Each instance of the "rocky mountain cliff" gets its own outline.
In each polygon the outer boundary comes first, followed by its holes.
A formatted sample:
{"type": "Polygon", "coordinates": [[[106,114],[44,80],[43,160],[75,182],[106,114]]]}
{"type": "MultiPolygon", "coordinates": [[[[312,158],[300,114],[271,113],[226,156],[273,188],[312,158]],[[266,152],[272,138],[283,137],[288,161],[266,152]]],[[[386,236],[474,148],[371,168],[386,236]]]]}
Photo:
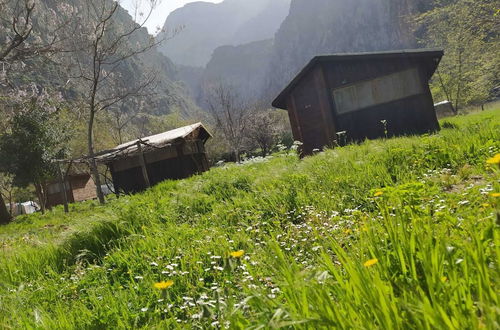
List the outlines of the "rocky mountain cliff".
{"type": "MultiPolygon", "coordinates": [[[[190,97],[187,88],[179,80],[176,66],[154,46],[146,52],[131,57],[116,67],[116,74],[123,77],[124,81],[137,81],[154,70],[156,75],[155,88],[155,95],[150,98],[150,106],[143,110],[150,114],[161,115],[177,112],[184,116],[188,116],[199,109],[190,97]]],[[[10,79],[20,85],[34,83],[44,88],[59,90],[66,98],[75,100],[85,96],[80,81],[69,76],[75,76],[75,72],[70,72],[77,66],[68,58],[79,57],[82,65],[91,65],[89,60],[77,52],[56,54],[55,58],[48,61],[40,57],[25,60],[26,69],[18,72],[14,70],[9,71],[10,79]]],[[[66,22],[66,29],[58,31],[62,40],[71,38],[72,20],[69,15],[75,15],[86,24],[92,24],[84,14],[83,7],[85,3],[79,0],[42,0],[37,2],[33,16],[33,39],[43,39],[45,35],[50,35],[62,22],[66,22]],[[61,22],[51,24],[49,20],[56,18],[61,22]]],[[[131,35],[127,42],[133,47],[146,47],[152,38],[148,33],[145,27],[131,35]]],[[[120,7],[114,17],[116,26],[129,28],[136,24],[133,19],[126,10],[120,7]]],[[[68,45],[63,44],[59,47],[70,49],[68,45]]],[[[1,35],[0,29],[0,43],[6,36],[1,35]]]]}
{"type": "Polygon", "coordinates": [[[238,46],[223,46],[216,49],[211,59],[203,73],[200,80],[200,93],[196,99],[202,104],[205,98],[204,92],[214,85],[221,84],[231,89],[240,96],[243,100],[257,100],[261,98],[262,94],[262,83],[267,79],[269,61],[272,55],[273,49],[273,40],[269,39],[238,46]]]}
{"type": "Polygon", "coordinates": [[[170,14],[165,23],[164,32],[159,37],[169,39],[162,44],[160,50],[177,64],[195,67],[203,67],[209,62],[213,52],[216,48],[226,45],[237,45],[272,38],[282,22],[288,13],[290,0],[226,0],[217,4],[202,2],[190,3],[170,14]]]}
{"type": "Polygon", "coordinates": [[[407,23],[408,16],[418,10],[422,0],[317,0],[313,2],[309,0],[293,0],[291,4],[290,13],[276,34],[275,39],[272,58],[270,62],[268,80],[264,87],[270,99],[314,56],[320,54],[392,50],[417,47],[416,41],[407,23]]]}
{"type": "MultiPolygon", "coordinates": [[[[287,16],[281,24],[273,39],[229,47],[220,47],[216,49],[203,72],[197,69],[197,76],[190,75],[190,85],[195,96],[200,100],[204,87],[211,82],[219,81],[231,86],[244,98],[264,99],[268,103],[312,57],[318,54],[391,50],[417,47],[416,40],[407,22],[409,15],[422,10],[421,6],[425,4],[426,0],[292,0],[287,16]]],[[[260,17],[273,14],[265,11],[253,20],[247,21],[245,31],[259,31],[260,21],[270,21],[260,17]]],[[[189,58],[194,50],[203,46],[195,44],[190,51],[185,51],[184,55],[189,58]]],[[[191,19],[199,18],[193,11],[191,19]]],[[[274,7],[266,7],[270,12],[274,7]]],[[[205,58],[208,51],[203,55],[197,54],[205,58]]],[[[230,3],[237,0],[225,0],[230,3]]],[[[192,67],[189,72],[193,73],[192,67]]]]}
{"type": "MultiPolygon", "coordinates": [[[[123,70],[126,70],[125,76],[129,79],[136,79],[150,70],[156,71],[156,95],[152,96],[153,100],[151,109],[148,109],[148,113],[156,115],[162,115],[175,112],[184,117],[189,117],[195,112],[199,110],[190,95],[188,90],[181,81],[178,75],[178,69],[174,63],[169,58],[159,51],[158,45],[144,53],[133,57],[123,66],[123,70]]],[[[130,42],[138,44],[146,44],[151,37],[146,28],[142,28],[130,42]]],[[[120,21],[121,25],[135,24],[132,18],[124,9],[120,9],[120,13],[117,17],[120,21]]]]}

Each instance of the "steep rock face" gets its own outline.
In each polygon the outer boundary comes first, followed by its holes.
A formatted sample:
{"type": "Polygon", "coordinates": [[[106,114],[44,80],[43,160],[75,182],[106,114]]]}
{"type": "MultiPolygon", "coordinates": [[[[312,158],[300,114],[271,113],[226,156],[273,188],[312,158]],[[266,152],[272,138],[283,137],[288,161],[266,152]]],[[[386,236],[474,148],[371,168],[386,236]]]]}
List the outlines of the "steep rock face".
{"type": "Polygon", "coordinates": [[[261,97],[262,89],[262,82],[266,81],[267,72],[273,49],[273,39],[260,41],[238,46],[223,46],[216,49],[201,78],[201,86],[199,100],[202,105],[204,98],[204,92],[214,85],[221,84],[231,89],[244,100],[256,100],[261,97]]]}
{"type": "Polygon", "coordinates": [[[410,30],[406,20],[417,8],[422,0],[313,0],[293,0],[291,4],[290,13],[281,26],[275,37],[275,44],[268,76],[268,80],[264,87],[267,92],[266,98],[271,100],[302,67],[313,57],[319,54],[391,50],[416,47],[416,41],[410,30]]]}
{"type": "MultiPolygon", "coordinates": [[[[178,69],[172,61],[158,50],[158,47],[154,47],[145,53],[139,54],[126,61],[119,69],[125,80],[131,81],[151,72],[155,72],[156,77],[155,81],[156,89],[156,93],[148,98],[151,102],[151,106],[148,110],[149,113],[155,115],[164,115],[174,112],[178,113],[184,117],[189,117],[197,108],[187,89],[180,81],[178,74],[178,69]]],[[[147,32],[146,28],[142,28],[130,42],[139,45],[146,45],[151,36],[147,32]]],[[[117,18],[121,24],[134,24],[132,18],[124,9],[121,9],[117,18]]]]}
{"type": "Polygon", "coordinates": [[[248,21],[240,27],[233,37],[233,44],[236,45],[244,44],[262,40],[273,39],[276,32],[280,28],[281,24],[285,19],[289,12],[290,6],[290,0],[282,1],[274,1],[267,2],[267,6],[257,15],[248,21]]]}
{"type": "MultiPolygon", "coordinates": [[[[179,80],[177,76],[177,69],[170,59],[158,51],[157,47],[153,47],[146,52],[130,57],[116,67],[115,74],[120,76],[127,82],[138,80],[154,71],[156,76],[154,96],[150,97],[151,106],[144,110],[151,114],[162,115],[175,111],[187,116],[193,111],[198,111],[197,106],[190,97],[187,90],[179,80]]],[[[66,55],[62,54],[56,59],[46,61],[40,58],[28,59],[25,63],[29,69],[18,73],[14,71],[10,79],[19,85],[24,85],[28,82],[32,82],[42,87],[59,90],[68,100],[86,97],[87,90],[82,87],[81,80],[68,78],[76,72],[70,72],[74,67],[67,58],[77,56],[81,64],[90,68],[90,59],[83,55],[76,52],[66,55]]],[[[33,20],[34,25],[32,38],[43,38],[51,33],[51,28],[47,27],[49,20],[56,16],[63,23],[69,13],[83,13],[85,2],[78,0],[42,0],[36,4],[33,20]]],[[[119,8],[113,19],[118,27],[124,27],[128,29],[136,23],[125,9],[119,8]]],[[[135,47],[139,45],[145,47],[149,42],[151,37],[144,27],[131,36],[127,42],[135,47]]],[[[91,24],[90,19],[83,14],[79,14],[79,18],[87,24],[91,24]]],[[[71,21],[67,21],[68,31],[71,31],[71,21]]],[[[0,32],[0,41],[5,38],[0,32]]]]}
{"type": "Polygon", "coordinates": [[[203,67],[208,63],[213,52],[216,48],[225,45],[236,45],[271,38],[276,31],[288,12],[290,0],[226,0],[217,4],[202,2],[190,3],[170,14],[164,26],[165,33],[161,34],[160,38],[174,35],[163,43],[160,50],[177,64],[188,66],[203,67]]]}
{"type": "Polygon", "coordinates": [[[180,81],[182,81],[189,91],[190,96],[193,100],[197,100],[199,98],[201,87],[201,82],[204,72],[204,68],[200,67],[185,66],[181,65],[177,65],[178,70],[177,75],[180,81]]]}
{"type": "MultiPolygon", "coordinates": [[[[187,76],[194,96],[202,105],[204,89],[212,83],[221,82],[234,88],[242,98],[269,103],[277,94],[298,72],[311,58],[319,54],[391,50],[417,47],[416,42],[408,23],[409,15],[424,9],[420,7],[428,0],[292,0],[287,16],[278,29],[273,40],[254,42],[237,46],[227,46],[216,48],[202,74],[200,69],[181,70],[183,77],[187,76]]],[[[256,38],[245,36],[253,32],[259,35],[260,25],[271,20],[263,17],[279,6],[279,2],[272,2],[257,16],[243,24],[236,35],[240,41],[256,38]]],[[[226,0],[227,3],[235,3],[240,0],[226,0]]],[[[194,49],[199,49],[202,45],[193,45],[194,49]]],[[[183,54],[188,57],[195,50],[183,54]]],[[[263,29],[269,32],[272,29],[263,29]]]]}

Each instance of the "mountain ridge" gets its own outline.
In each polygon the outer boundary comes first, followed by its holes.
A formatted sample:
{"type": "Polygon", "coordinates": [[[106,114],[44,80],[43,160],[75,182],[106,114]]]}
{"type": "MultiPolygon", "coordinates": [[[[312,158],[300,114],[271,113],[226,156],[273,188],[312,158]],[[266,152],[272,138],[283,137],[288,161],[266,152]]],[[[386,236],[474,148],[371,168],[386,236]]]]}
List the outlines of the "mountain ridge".
{"type": "MultiPolygon", "coordinates": [[[[256,42],[235,45],[230,43],[214,49],[203,73],[198,68],[197,83],[190,82],[193,95],[203,95],[208,81],[224,82],[244,99],[252,98],[256,101],[269,103],[277,94],[299,71],[311,58],[318,54],[391,50],[417,47],[416,39],[405,19],[419,10],[423,0],[360,0],[356,2],[345,0],[316,0],[313,5],[309,0],[291,0],[287,13],[276,32],[269,38],[260,40],[273,40],[267,44],[266,57],[262,56],[263,44],[256,42]],[[235,71],[244,72],[241,76],[234,75],[235,71]]],[[[267,9],[272,10],[273,6],[280,6],[276,3],[269,3],[267,9]]],[[[258,26],[257,22],[247,21],[248,26],[258,26]]]]}
{"type": "MultiPolygon", "coordinates": [[[[158,46],[148,47],[152,37],[144,26],[138,30],[126,41],[132,49],[136,46],[147,50],[126,59],[116,66],[116,73],[124,77],[128,81],[141,79],[145,75],[154,71],[156,76],[156,90],[153,103],[142,111],[155,115],[164,115],[173,112],[178,112],[184,116],[188,116],[198,108],[190,98],[187,90],[179,80],[175,64],[167,57],[158,51],[158,46]]],[[[12,73],[11,79],[19,85],[24,85],[29,82],[44,88],[50,88],[59,91],[70,101],[74,101],[85,96],[86,91],[79,80],[74,78],[75,65],[71,57],[80,56],[80,61],[84,66],[91,65],[90,61],[77,51],[56,53],[53,59],[47,60],[41,57],[26,60],[25,65],[30,69],[12,73]]],[[[54,16],[64,23],[71,15],[78,14],[81,20],[86,20],[88,25],[93,23],[84,15],[84,4],[77,0],[56,1],[52,0],[41,0],[35,7],[33,22],[33,33],[32,38],[42,38],[53,33],[53,27],[48,25],[48,20],[54,16]]],[[[113,17],[114,25],[119,28],[129,27],[137,24],[129,13],[120,6],[113,17]]],[[[69,24],[66,29],[70,35],[61,34],[63,39],[71,38],[70,32],[72,28],[69,24]]],[[[62,47],[73,47],[73,45],[63,45],[62,47]]]]}
{"type": "Polygon", "coordinates": [[[226,0],[217,4],[199,1],[190,3],[172,12],[166,20],[163,31],[158,37],[162,38],[167,37],[167,41],[160,46],[160,51],[170,58],[177,64],[194,67],[203,67],[209,62],[214,50],[220,46],[229,45],[235,46],[255,41],[259,41],[271,38],[288,13],[290,0],[254,0],[250,2],[245,0],[226,0]]]}

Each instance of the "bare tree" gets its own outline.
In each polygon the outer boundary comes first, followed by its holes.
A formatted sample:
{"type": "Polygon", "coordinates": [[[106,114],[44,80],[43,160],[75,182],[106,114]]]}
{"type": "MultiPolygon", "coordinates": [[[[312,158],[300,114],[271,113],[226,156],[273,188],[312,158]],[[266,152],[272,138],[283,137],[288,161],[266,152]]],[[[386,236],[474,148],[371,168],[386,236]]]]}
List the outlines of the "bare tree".
{"type": "Polygon", "coordinates": [[[3,62],[8,60],[11,61],[21,59],[36,52],[35,48],[26,46],[26,42],[32,34],[33,30],[32,22],[36,4],[34,0],[0,0],[0,25],[2,29],[1,33],[5,39],[0,49],[0,61],[3,62]]]}
{"type": "Polygon", "coordinates": [[[17,63],[31,58],[43,56],[47,57],[64,51],[61,30],[69,28],[72,15],[64,9],[68,6],[62,3],[56,5],[55,9],[51,9],[40,0],[0,0],[0,63],[7,64],[17,63]],[[43,24],[43,31],[40,29],[43,24]],[[44,10],[39,10],[44,6],[44,10]]]}
{"type": "Polygon", "coordinates": [[[240,162],[240,155],[243,149],[245,141],[246,131],[248,127],[250,112],[249,108],[246,102],[239,97],[230,86],[225,85],[222,83],[218,83],[207,90],[207,95],[206,100],[209,112],[215,124],[217,130],[221,132],[229,146],[237,162],[240,162]]]}
{"type": "Polygon", "coordinates": [[[263,106],[256,106],[249,119],[248,128],[246,132],[246,137],[249,144],[252,149],[256,149],[257,148],[261,150],[262,157],[266,157],[270,153],[272,149],[279,141],[280,137],[286,130],[286,121],[282,113],[277,112],[279,111],[269,109],[263,106]]]}
{"type": "Polygon", "coordinates": [[[125,102],[120,105],[115,107],[110,108],[108,112],[109,112],[109,117],[110,127],[112,128],[112,132],[111,132],[118,144],[122,144],[124,136],[124,130],[130,125],[133,120],[139,116],[138,112],[131,109],[125,105],[125,102]]]}
{"type": "Polygon", "coordinates": [[[86,91],[85,101],[88,118],[87,127],[87,135],[88,157],[92,174],[96,185],[98,198],[101,204],[105,202],[101,187],[101,181],[95,156],[94,139],[94,126],[97,114],[108,110],[130,98],[144,97],[150,95],[156,78],[156,72],[152,70],[133,81],[128,80],[122,75],[120,70],[126,65],[128,60],[150,50],[160,42],[151,36],[147,42],[141,42],[140,37],[145,33],[143,29],[157,3],[158,0],[148,0],[149,10],[146,14],[142,13],[137,13],[136,21],[140,19],[140,23],[128,26],[119,23],[118,17],[123,11],[118,2],[109,0],[87,0],[82,7],[80,17],[85,17],[84,21],[79,22],[78,33],[72,39],[76,57],[72,56],[71,66],[77,70],[75,76],[79,85],[83,85],[86,91]]]}
{"type": "Polygon", "coordinates": [[[33,29],[32,24],[33,12],[35,8],[35,2],[27,0],[18,0],[14,1],[10,0],[0,0],[0,18],[2,26],[3,34],[5,33],[5,41],[0,49],[0,61],[6,61],[12,54],[14,58],[18,58],[20,54],[23,54],[24,52],[17,54],[16,50],[21,50],[23,45],[32,33],[33,29]]]}

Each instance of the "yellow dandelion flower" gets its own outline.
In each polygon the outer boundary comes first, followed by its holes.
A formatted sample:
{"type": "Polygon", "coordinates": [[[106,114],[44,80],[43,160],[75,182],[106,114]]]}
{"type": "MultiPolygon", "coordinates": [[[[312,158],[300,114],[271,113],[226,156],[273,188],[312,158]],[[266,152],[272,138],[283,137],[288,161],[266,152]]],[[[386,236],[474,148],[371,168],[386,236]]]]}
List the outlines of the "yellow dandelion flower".
{"type": "Polygon", "coordinates": [[[492,197],[496,197],[496,198],[500,197],[500,193],[492,193],[491,195],[492,197]]]}
{"type": "Polygon", "coordinates": [[[449,279],[445,276],[444,276],[442,277],[441,278],[441,282],[444,283],[449,279]]]}
{"type": "Polygon", "coordinates": [[[363,264],[366,267],[371,267],[378,263],[378,259],[374,258],[375,259],[371,259],[367,261],[363,264]]]}
{"type": "Polygon", "coordinates": [[[500,165],[500,154],[498,154],[493,157],[487,160],[488,165],[489,164],[496,165],[500,165]]]}
{"type": "Polygon", "coordinates": [[[245,251],[243,250],[238,250],[240,251],[231,252],[230,255],[231,257],[236,258],[241,258],[245,253],[245,251]]]}
{"type": "Polygon", "coordinates": [[[383,195],[385,193],[381,191],[377,191],[376,193],[375,191],[374,197],[379,197],[383,195]]]}
{"type": "Polygon", "coordinates": [[[481,207],[485,208],[489,208],[491,205],[487,203],[485,203],[481,205],[483,206],[481,207]]]}
{"type": "Polygon", "coordinates": [[[154,288],[161,290],[165,290],[172,286],[174,283],[174,281],[170,280],[168,281],[164,281],[156,283],[153,284],[154,288]]]}

